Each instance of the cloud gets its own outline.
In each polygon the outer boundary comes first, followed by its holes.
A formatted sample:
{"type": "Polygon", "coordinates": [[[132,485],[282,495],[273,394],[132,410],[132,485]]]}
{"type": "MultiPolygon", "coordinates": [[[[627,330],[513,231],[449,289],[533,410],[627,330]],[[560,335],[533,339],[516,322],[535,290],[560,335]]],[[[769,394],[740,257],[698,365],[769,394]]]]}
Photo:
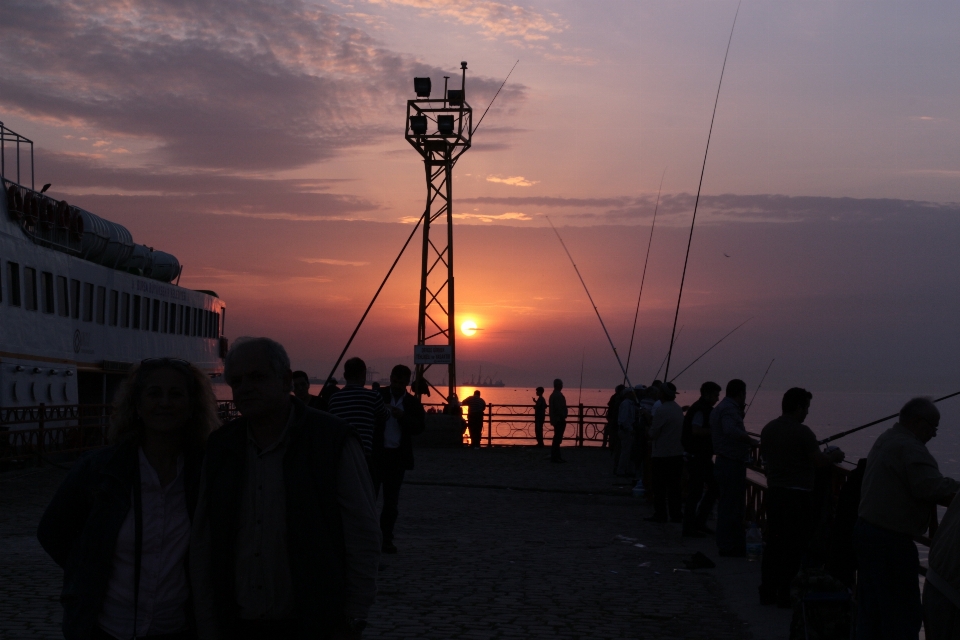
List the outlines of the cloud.
{"type": "Polygon", "coordinates": [[[532,219],[529,215],[521,212],[508,212],[500,214],[485,214],[471,213],[453,214],[453,218],[465,220],[477,220],[481,222],[488,223],[498,221],[528,221],[532,219]]]}
{"type": "Polygon", "coordinates": [[[349,261],[336,259],[322,258],[300,258],[300,261],[311,264],[322,264],[338,266],[352,266],[356,267],[365,266],[371,263],[364,261],[349,261]]]}
{"type": "MultiPolygon", "coordinates": [[[[190,168],[251,171],[291,169],[331,158],[349,148],[366,145],[396,133],[393,114],[401,111],[413,76],[441,77],[445,71],[385,48],[352,20],[306,0],[238,0],[228,3],[205,0],[189,2],[150,2],[146,0],[13,0],[4,4],[0,35],[0,107],[28,118],[62,123],[88,130],[91,137],[137,138],[148,149],[148,161],[190,168]]],[[[471,95],[481,99],[492,97],[500,81],[471,76],[471,95]]],[[[514,83],[497,99],[510,106],[524,98],[524,86],[514,83]]],[[[535,14],[522,10],[514,20],[529,25],[515,30],[537,33],[535,14]]]]}
{"type": "Polygon", "coordinates": [[[494,176],[488,176],[485,181],[504,184],[512,186],[525,187],[532,186],[539,183],[539,181],[531,181],[522,176],[514,176],[505,178],[501,178],[494,176]]]}
{"type": "Polygon", "coordinates": [[[373,4],[402,6],[420,9],[425,14],[433,16],[437,15],[462,24],[479,27],[482,33],[489,37],[502,37],[531,42],[547,40],[551,34],[557,34],[565,30],[566,25],[558,15],[551,12],[542,13],[511,3],[504,3],[487,0],[368,0],[373,4]]]}

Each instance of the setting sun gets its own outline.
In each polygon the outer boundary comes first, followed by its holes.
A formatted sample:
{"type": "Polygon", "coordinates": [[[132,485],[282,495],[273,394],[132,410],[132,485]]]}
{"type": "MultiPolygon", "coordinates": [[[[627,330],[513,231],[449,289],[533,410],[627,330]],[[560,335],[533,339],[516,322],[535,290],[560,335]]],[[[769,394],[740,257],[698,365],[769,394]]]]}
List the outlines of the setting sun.
{"type": "Polygon", "coordinates": [[[472,320],[466,320],[461,325],[461,329],[462,333],[466,336],[474,336],[476,333],[478,328],[476,323],[472,320]]]}

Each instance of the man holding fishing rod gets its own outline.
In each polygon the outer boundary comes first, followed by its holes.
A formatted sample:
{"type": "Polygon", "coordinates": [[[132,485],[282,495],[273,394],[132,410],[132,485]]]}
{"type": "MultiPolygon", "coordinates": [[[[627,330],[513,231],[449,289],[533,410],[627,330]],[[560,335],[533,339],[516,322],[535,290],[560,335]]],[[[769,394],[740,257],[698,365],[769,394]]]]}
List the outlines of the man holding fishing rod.
{"type": "Polygon", "coordinates": [[[859,508],[859,519],[854,530],[854,543],[858,564],[858,594],[857,639],[917,640],[923,617],[918,580],[920,563],[914,537],[925,533],[929,525],[932,511],[938,503],[952,497],[960,488],[960,482],[942,475],[935,460],[925,445],[936,435],[941,414],[929,398],[913,398],[900,410],[898,422],[877,439],[868,455],[859,508]]]}

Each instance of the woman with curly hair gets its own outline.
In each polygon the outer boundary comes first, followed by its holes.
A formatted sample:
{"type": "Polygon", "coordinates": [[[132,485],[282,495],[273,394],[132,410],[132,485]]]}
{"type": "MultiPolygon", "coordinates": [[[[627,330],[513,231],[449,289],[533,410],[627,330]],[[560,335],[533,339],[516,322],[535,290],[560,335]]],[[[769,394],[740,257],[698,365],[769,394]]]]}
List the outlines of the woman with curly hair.
{"type": "Polygon", "coordinates": [[[65,571],[61,599],[64,609],[62,629],[66,640],[104,640],[138,638],[185,640],[195,637],[194,623],[189,612],[190,590],[185,565],[192,518],[197,499],[203,448],[209,433],[219,425],[216,401],[208,378],[188,361],[171,358],[146,359],[132,371],[117,395],[109,433],[110,446],[88,454],[75,463],[43,515],[38,530],[38,539],[46,551],[65,571]]]}

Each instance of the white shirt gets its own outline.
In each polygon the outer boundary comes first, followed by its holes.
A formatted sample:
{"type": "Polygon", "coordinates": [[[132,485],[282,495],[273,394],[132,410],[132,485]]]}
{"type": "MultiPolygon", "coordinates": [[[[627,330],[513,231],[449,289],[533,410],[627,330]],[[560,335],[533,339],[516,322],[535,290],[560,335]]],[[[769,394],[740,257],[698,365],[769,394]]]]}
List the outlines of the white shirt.
{"type": "MultiPolygon", "coordinates": [[[[184,561],[188,547],[191,527],[185,497],[182,455],[177,462],[177,477],[163,488],[157,474],[140,447],[138,451],[141,481],[142,513],[142,543],[140,585],[137,608],[136,635],[141,636],[174,633],[186,628],[185,606],[190,594],[184,561]]],[[[112,570],[98,621],[102,629],[117,638],[130,638],[134,632],[134,590],[135,516],[132,505],[117,537],[112,570]]]]}
{"type": "MultiPolygon", "coordinates": [[[[402,434],[402,430],[398,420],[392,413],[385,423],[384,440],[384,448],[391,449],[399,448],[402,434]]],[[[390,399],[389,406],[398,408],[403,412],[403,400],[405,393],[398,398],[394,398],[392,390],[389,395],[390,399]]]]}

